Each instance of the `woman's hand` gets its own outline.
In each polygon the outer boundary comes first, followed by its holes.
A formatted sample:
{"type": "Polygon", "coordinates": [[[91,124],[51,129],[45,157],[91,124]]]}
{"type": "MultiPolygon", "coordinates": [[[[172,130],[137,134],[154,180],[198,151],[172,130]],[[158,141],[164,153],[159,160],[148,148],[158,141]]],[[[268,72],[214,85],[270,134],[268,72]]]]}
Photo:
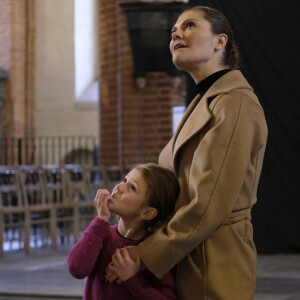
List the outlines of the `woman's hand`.
{"type": "Polygon", "coordinates": [[[108,202],[111,198],[110,193],[108,190],[103,189],[99,189],[94,199],[94,204],[98,214],[98,217],[103,220],[108,222],[111,216],[111,214],[108,208],[108,202]]]}
{"type": "Polygon", "coordinates": [[[127,246],[126,248],[118,249],[115,253],[112,258],[112,262],[108,266],[106,269],[106,274],[105,279],[110,283],[120,283],[120,282],[128,279],[143,268],[142,263],[139,254],[137,246],[127,246]]]}
{"type": "Polygon", "coordinates": [[[112,262],[109,266],[109,269],[117,276],[120,281],[125,281],[140,271],[141,265],[141,261],[139,255],[138,255],[133,259],[129,254],[127,247],[119,249],[118,248],[112,258],[112,262]]]}

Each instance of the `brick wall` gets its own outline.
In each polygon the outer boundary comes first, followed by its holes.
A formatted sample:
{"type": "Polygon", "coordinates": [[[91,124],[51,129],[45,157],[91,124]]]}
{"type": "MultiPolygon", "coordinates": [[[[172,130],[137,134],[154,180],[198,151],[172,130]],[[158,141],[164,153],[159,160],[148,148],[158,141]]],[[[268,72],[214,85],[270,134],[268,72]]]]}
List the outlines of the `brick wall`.
{"type": "MultiPolygon", "coordinates": [[[[10,41],[11,37],[10,22],[10,12],[11,8],[9,0],[0,1],[0,69],[1,69],[7,72],[10,68],[11,63],[10,54],[10,48],[11,46],[10,41]]],[[[3,103],[0,107],[0,138],[4,136],[5,130],[5,125],[8,119],[7,116],[7,112],[4,113],[4,109],[6,109],[6,103],[3,103]]],[[[8,92],[8,80],[5,81],[4,89],[5,99],[8,92]]]]}
{"type": "Polygon", "coordinates": [[[33,50],[34,13],[34,0],[25,0],[21,1],[13,0],[1,0],[0,3],[0,68],[3,68],[8,74],[8,79],[5,86],[5,97],[4,104],[2,108],[5,112],[1,121],[2,131],[4,136],[8,136],[21,137],[29,133],[33,129],[31,125],[32,119],[32,102],[33,100],[31,96],[33,92],[33,55],[32,48],[33,50]]]}
{"type": "Polygon", "coordinates": [[[7,71],[9,69],[10,63],[10,17],[9,19],[10,13],[10,9],[9,0],[1,0],[0,3],[0,46],[1,44],[0,51],[0,68],[7,71]]]}
{"type": "Polygon", "coordinates": [[[133,163],[151,161],[156,162],[160,152],[172,135],[172,106],[177,105],[184,105],[184,99],[181,92],[172,86],[172,78],[164,72],[147,73],[147,86],[143,89],[139,89],[133,76],[134,70],[132,54],[125,16],[119,4],[127,1],[101,0],[99,9],[100,15],[100,89],[101,93],[100,116],[100,159],[103,164],[118,164],[125,166],[133,163]]]}

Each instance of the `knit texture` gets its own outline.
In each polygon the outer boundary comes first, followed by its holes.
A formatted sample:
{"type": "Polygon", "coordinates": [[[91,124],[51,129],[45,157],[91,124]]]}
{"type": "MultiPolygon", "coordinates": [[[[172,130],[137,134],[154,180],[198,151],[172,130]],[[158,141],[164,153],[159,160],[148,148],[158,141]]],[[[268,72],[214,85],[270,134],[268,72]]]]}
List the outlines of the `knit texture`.
{"type": "Polygon", "coordinates": [[[81,279],[86,278],[85,284],[84,295],[83,299],[88,300],[122,300],[133,299],[154,300],[177,299],[176,294],[176,286],[172,272],[166,274],[166,276],[161,280],[157,278],[148,270],[141,271],[119,285],[113,284],[106,284],[103,280],[105,268],[111,262],[112,256],[118,248],[122,248],[126,246],[136,246],[150,235],[148,234],[142,239],[138,241],[127,239],[118,234],[116,229],[116,225],[111,226],[106,222],[96,217],[86,229],[81,237],[78,241],[71,249],[68,258],[68,266],[70,274],[76,278],[81,279]]]}

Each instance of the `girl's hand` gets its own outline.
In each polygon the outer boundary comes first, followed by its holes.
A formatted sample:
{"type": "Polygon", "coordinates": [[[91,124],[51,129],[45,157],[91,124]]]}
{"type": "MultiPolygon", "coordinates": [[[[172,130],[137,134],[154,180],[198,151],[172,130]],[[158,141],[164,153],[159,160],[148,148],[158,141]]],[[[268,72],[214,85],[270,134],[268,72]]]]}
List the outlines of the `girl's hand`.
{"type": "Polygon", "coordinates": [[[108,208],[108,201],[112,198],[109,191],[104,189],[99,189],[94,199],[94,204],[98,214],[98,217],[103,220],[108,222],[111,216],[111,214],[108,208]]]}
{"type": "MultiPolygon", "coordinates": [[[[137,254],[134,259],[130,257],[127,247],[119,249],[118,248],[112,258],[112,263],[109,264],[108,269],[117,276],[120,281],[125,281],[140,271],[141,267],[141,260],[139,255],[137,254]]],[[[110,281],[109,278],[108,281],[110,281]]]]}

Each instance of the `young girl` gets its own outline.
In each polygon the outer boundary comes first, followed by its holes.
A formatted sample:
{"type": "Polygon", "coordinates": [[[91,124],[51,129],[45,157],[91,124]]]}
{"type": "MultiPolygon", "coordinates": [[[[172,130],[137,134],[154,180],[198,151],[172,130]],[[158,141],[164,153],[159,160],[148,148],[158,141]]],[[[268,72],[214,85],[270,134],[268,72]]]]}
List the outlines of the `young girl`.
{"type": "Polygon", "coordinates": [[[176,299],[176,286],[171,272],[166,274],[162,279],[158,279],[148,270],[140,271],[141,265],[139,257],[134,260],[130,258],[126,246],[136,246],[153,232],[159,222],[163,222],[174,209],[174,204],[179,192],[179,186],[173,171],[151,163],[136,165],[125,177],[124,181],[115,186],[111,194],[106,190],[98,190],[94,202],[99,216],[93,220],[77,243],[71,249],[68,258],[68,264],[69,272],[76,278],[81,279],[87,277],[84,292],[84,299],[88,300],[95,299],[110,299],[114,300],[139,299],[145,300],[176,299]],[[107,284],[104,279],[105,269],[112,260],[121,283],[107,284]],[[114,225],[108,224],[112,212],[119,216],[118,224],[114,225]]]}

